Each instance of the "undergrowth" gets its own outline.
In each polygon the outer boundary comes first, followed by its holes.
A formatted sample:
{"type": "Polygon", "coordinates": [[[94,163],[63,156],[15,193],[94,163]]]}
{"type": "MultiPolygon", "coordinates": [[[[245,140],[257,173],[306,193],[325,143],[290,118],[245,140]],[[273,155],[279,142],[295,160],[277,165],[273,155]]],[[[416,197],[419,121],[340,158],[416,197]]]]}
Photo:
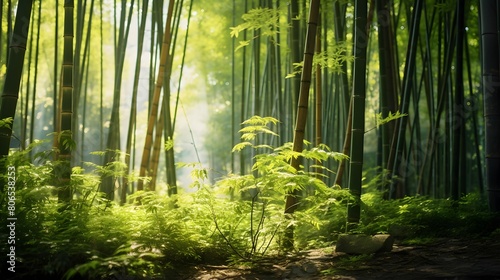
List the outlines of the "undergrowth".
{"type": "MultiPolygon", "coordinates": [[[[16,279],[113,279],[127,276],[136,279],[168,279],[177,268],[187,263],[212,262],[250,264],[257,262],[263,257],[282,254],[281,247],[282,234],[286,227],[293,225],[295,230],[295,245],[297,250],[331,246],[336,240],[337,235],[346,231],[346,203],[352,200],[348,190],[338,187],[329,187],[323,182],[319,173],[294,170],[288,163],[291,157],[302,156],[306,162],[321,162],[331,158],[343,160],[346,156],[331,151],[324,145],[307,149],[300,153],[293,152],[290,143],[276,147],[261,143],[262,136],[278,137],[267,126],[278,122],[274,119],[256,117],[246,122],[242,134],[242,143],[235,146],[234,152],[251,149],[255,157],[248,175],[230,174],[213,184],[208,183],[208,171],[199,164],[179,164],[193,169],[192,175],[194,192],[184,193],[169,197],[152,192],[137,192],[129,197],[131,203],[121,206],[106,199],[104,194],[99,191],[104,167],[96,165],[85,165],[91,169],[74,168],[71,180],[73,200],[62,212],[54,184],[54,164],[52,155],[57,151],[48,151],[35,154],[30,161],[30,155],[36,145],[32,145],[25,150],[12,153],[6,165],[16,167],[16,279]],[[308,195],[301,199],[300,206],[293,217],[286,217],[283,213],[285,194],[297,189],[308,195]]],[[[384,200],[381,193],[370,191],[362,196],[362,220],[357,230],[368,234],[389,233],[406,238],[458,237],[488,234],[494,230],[493,217],[480,195],[470,193],[457,203],[447,200],[422,197],[410,197],[399,200],[384,200]]],[[[0,192],[0,200],[3,206],[7,201],[7,192],[0,192]]],[[[8,214],[5,206],[0,211],[0,219],[6,220],[8,214]]],[[[124,176],[122,169],[118,175],[107,169],[109,176],[124,176]]],[[[8,240],[8,233],[1,231],[1,240],[8,240]]],[[[130,176],[130,180],[140,179],[130,176]]]]}
{"type": "Polygon", "coordinates": [[[479,193],[471,193],[464,196],[457,202],[450,199],[434,199],[424,196],[406,197],[402,199],[384,200],[381,193],[373,191],[362,196],[362,219],[360,228],[363,232],[371,234],[382,233],[389,233],[402,239],[452,237],[458,238],[489,235],[498,226],[495,221],[496,215],[489,211],[487,204],[479,193]]]}

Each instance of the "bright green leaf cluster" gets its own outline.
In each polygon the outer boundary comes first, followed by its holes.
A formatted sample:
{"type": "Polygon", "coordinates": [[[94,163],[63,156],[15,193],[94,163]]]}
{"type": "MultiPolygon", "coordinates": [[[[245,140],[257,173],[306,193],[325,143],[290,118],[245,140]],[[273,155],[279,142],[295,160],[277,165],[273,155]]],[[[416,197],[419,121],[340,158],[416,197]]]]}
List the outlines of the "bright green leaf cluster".
{"type": "Polygon", "coordinates": [[[9,117],[5,119],[0,119],[0,128],[5,127],[11,129],[13,121],[13,118],[11,117],[9,117]]]}
{"type": "MultiPolygon", "coordinates": [[[[247,13],[242,16],[244,23],[231,28],[230,36],[233,37],[238,38],[240,32],[242,32],[246,30],[250,31],[255,30],[260,30],[262,36],[273,36],[277,33],[279,22],[280,12],[278,9],[264,8],[259,7],[251,10],[247,13]]],[[[236,49],[237,50],[246,46],[250,45],[251,40],[240,41],[236,49]]]]}
{"type": "Polygon", "coordinates": [[[242,18],[245,22],[235,27],[231,27],[231,37],[238,37],[239,33],[245,30],[255,30],[260,29],[263,31],[262,35],[274,35],[276,32],[276,28],[278,23],[279,17],[279,10],[275,9],[258,7],[251,10],[247,13],[242,16],[242,18]]]}
{"type": "MultiPolygon", "coordinates": [[[[355,58],[354,56],[349,54],[350,44],[344,42],[342,43],[338,43],[334,45],[329,46],[326,51],[319,52],[314,54],[313,61],[313,67],[319,66],[323,69],[327,69],[333,73],[342,73],[342,66],[346,63],[351,63],[355,58]]],[[[293,63],[294,72],[288,74],[285,78],[291,78],[301,73],[303,66],[303,62],[293,63]]]]}
{"type": "Polygon", "coordinates": [[[276,124],[280,122],[276,119],[271,117],[266,117],[254,116],[249,119],[241,123],[248,126],[243,128],[238,132],[242,133],[241,139],[244,141],[234,146],[232,152],[239,151],[248,146],[251,146],[255,148],[260,148],[273,149],[268,145],[255,145],[250,142],[256,138],[258,134],[265,134],[275,136],[279,135],[267,127],[270,124],[276,124]]]}
{"type": "Polygon", "coordinates": [[[164,147],[166,151],[168,151],[174,147],[174,143],[172,138],[168,137],[168,139],[169,140],[165,141],[165,145],[164,147]]]}

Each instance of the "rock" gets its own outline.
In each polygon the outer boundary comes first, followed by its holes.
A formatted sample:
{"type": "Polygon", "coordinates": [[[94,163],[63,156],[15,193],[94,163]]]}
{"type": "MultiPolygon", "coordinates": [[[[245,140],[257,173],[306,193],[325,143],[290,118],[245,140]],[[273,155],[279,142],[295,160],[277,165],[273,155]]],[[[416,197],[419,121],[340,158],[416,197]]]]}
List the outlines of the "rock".
{"type": "Polygon", "coordinates": [[[387,234],[382,234],[373,236],[363,235],[358,235],[340,234],[336,246],[336,252],[341,252],[351,254],[370,254],[380,252],[390,252],[393,246],[394,240],[392,236],[387,234]]]}

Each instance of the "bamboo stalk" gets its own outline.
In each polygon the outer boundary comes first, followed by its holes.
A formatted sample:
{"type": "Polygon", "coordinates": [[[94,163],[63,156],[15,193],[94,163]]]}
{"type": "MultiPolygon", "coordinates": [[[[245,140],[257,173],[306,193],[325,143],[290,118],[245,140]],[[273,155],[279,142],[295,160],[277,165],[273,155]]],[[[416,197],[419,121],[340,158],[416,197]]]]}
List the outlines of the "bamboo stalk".
{"type": "Polygon", "coordinates": [[[355,4],[355,24],[354,43],[355,57],[353,73],[353,90],[351,102],[352,110],[352,120],[350,158],[349,191],[354,196],[355,202],[348,205],[348,212],[347,216],[348,230],[352,229],[360,221],[360,203],[362,180],[363,157],[365,125],[365,109],[366,87],[366,56],[368,41],[368,36],[366,31],[367,21],[367,0],[358,0],[355,4]]]}
{"type": "MultiPolygon", "coordinates": [[[[25,53],[29,28],[30,18],[32,6],[32,0],[27,0],[19,2],[15,21],[12,40],[9,45],[9,51],[5,76],[5,80],[1,98],[0,111],[0,120],[4,120],[11,117],[14,121],[19,92],[20,84],[24,62],[25,53]]],[[[10,146],[10,141],[12,133],[12,126],[4,126],[0,128],[0,161],[8,155],[10,146]]],[[[3,172],[5,167],[3,162],[0,166],[0,172],[3,172]]],[[[6,185],[2,183],[1,188],[6,185]]],[[[10,11],[8,15],[10,16],[10,11]]]]}
{"type": "MultiPolygon", "coordinates": [[[[293,151],[298,152],[302,152],[303,150],[305,127],[307,119],[307,115],[309,98],[309,91],[311,83],[312,67],[312,62],[315,49],[316,36],[317,30],[320,4],[320,0],[310,0],[310,7],[306,40],[303,61],[303,67],[301,77],[301,82],[298,105],[293,144],[293,151]]],[[[298,207],[299,197],[300,191],[296,190],[286,195],[285,214],[288,215],[292,215],[298,207]]],[[[293,227],[288,227],[284,243],[284,246],[287,250],[293,248],[293,227]]],[[[290,164],[295,170],[299,170],[300,163],[302,159],[298,157],[293,157],[290,164]]]]}
{"type": "MultiPolygon", "coordinates": [[[[139,176],[143,177],[146,176],[146,172],[149,167],[149,162],[151,155],[151,151],[153,136],[153,130],[157,119],[160,96],[164,81],[165,73],[169,56],[171,37],[171,29],[170,29],[174,4],[174,1],[170,1],[168,6],[167,19],[165,23],[165,30],[164,30],[159,67],[153,97],[151,101],[151,108],[149,116],[145,142],[142,157],[139,176]]],[[[137,190],[144,190],[144,182],[140,180],[137,186],[137,190]]]]}

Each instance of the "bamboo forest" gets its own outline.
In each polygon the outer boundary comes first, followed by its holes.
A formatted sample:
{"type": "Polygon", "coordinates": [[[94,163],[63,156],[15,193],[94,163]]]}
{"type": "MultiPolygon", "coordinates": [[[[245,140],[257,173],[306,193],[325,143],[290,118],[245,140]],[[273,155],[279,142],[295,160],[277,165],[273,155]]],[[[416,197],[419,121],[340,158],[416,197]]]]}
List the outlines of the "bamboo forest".
{"type": "Polygon", "coordinates": [[[500,279],[500,117],[500,1],[485,0],[0,0],[0,208],[2,255],[1,279],[413,279],[500,279]]]}

